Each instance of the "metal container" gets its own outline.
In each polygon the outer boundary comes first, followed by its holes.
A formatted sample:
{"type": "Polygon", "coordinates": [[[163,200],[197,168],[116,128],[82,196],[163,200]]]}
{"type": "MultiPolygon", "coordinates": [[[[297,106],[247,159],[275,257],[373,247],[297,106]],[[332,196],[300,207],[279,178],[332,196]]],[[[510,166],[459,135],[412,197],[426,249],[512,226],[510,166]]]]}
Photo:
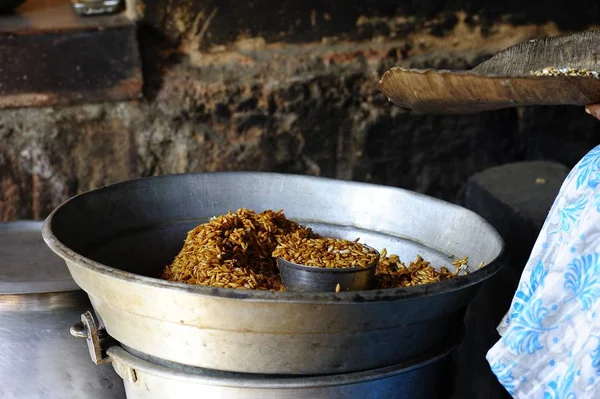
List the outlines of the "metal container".
{"type": "Polygon", "coordinates": [[[109,365],[97,367],[88,358],[85,342],[73,339],[69,334],[69,328],[80,314],[91,306],[87,295],[76,286],[64,264],[45,246],[41,236],[41,222],[14,222],[0,224],[0,399],[38,399],[58,398],[121,399],[126,397],[122,381],[109,365]]]}
{"type": "Polygon", "coordinates": [[[174,175],[134,180],[109,186],[74,197],[56,209],[45,222],[43,235],[50,248],[65,260],[76,283],[87,292],[96,313],[109,334],[126,349],[183,365],[236,372],[270,374],[330,374],[366,370],[389,366],[418,357],[446,337],[450,330],[462,324],[464,310],[482,282],[498,271],[502,264],[503,242],[495,230],[478,215],[461,207],[402,189],[304,176],[236,172],[174,175]],[[408,261],[420,255],[437,265],[449,265],[449,255],[470,256],[470,273],[452,280],[411,288],[330,293],[276,292],[221,289],[168,282],[158,278],[162,270],[180,250],[188,230],[214,216],[242,207],[258,210],[283,208],[287,216],[310,226],[323,235],[349,239],[360,237],[361,241],[376,248],[385,248],[408,261]]]}
{"type": "Polygon", "coordinates": [[[275,259],[279,268],[282,281],[287,291],[302,292],[335,292],[339,286],[339,291],[355,291],[372,289],[375,278],[376,267],[380,258],[379,251],[367,246],[371,250],[377,253],[377,258],[370,264],[365,267],[327,268],[302,265],[279,258],[275,259]]]}
{"type": "Polygon", "coordinates": [[[410,362],[390,367],[362,372],[324,376],[297,377],[231,373],[173,365],[166,362],[157,361],[142,354],[132,354],[119,347],[110,347],[108,352],[114,367],[124,380],[128,399],[151,399],[210,398],[245,399],[295,399],[299,398],[322,399],[446,399],[450,396],[452,387],[450,382],[451,374],[445,374],[450,353],[455,349],[462,335],[452,336],[432,351],[410,362]]]}

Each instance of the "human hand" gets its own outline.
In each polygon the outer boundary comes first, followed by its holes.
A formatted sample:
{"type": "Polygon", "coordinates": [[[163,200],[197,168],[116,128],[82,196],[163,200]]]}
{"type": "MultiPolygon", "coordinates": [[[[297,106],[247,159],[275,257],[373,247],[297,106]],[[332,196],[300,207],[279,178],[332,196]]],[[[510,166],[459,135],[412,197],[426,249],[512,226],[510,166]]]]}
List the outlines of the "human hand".
{"type": "Polygon", "coordinates": [[[600,104],[596,104],[592,105],[588,105],[585,109],[587,113],[593,116],[598,119],[600,119],[600,104]]]}

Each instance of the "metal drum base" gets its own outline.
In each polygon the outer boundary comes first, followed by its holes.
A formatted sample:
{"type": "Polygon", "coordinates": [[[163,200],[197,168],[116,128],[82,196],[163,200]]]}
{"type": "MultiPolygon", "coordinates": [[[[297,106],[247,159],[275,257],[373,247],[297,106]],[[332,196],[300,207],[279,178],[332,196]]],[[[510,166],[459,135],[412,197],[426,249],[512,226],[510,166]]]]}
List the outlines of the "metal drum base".
{"type": "Polygon", "coordinates": [[[83,290],[73,292],[19,295],[0,295],[0,399],[48,399],[59,398],[70,399],[74,398],[91,399],[125,399],[125,393],[119,377],[109,365],[95,366],[87,355],[86,342],[74,339],[69,333],[69,324],[85,310],[91,306],[83,290]]]}
{"type": "Polygon", "coordinates": [[[298,377],[263,375],[223,372],[191,367],[154,359],[139,353],[133,354],[118,346],[107,349],[116,372],[123,378],[128,399],[178,399],[182,398],[263,399],[292,399],[296,398],[327,399],[432,399],[449,397],[451,388],[450,355],[462,339],[462,334],[458,337],[454,337],[434,351],[416,360],[399,365],[362,372],[320,376],[298,377]]]}

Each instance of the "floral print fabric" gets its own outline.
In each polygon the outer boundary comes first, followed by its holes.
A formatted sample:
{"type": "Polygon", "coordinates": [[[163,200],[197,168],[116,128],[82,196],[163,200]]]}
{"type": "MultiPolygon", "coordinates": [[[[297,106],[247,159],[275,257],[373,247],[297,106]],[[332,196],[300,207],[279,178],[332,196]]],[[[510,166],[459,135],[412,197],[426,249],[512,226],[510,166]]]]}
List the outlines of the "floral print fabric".
{"type": "Polygon", "coordinates": [[[514,398],[541,399],[571,399],[600,398],[600,293],[600,145],[587,154],[573,169],[564,182],[543,226],[521,278],[518,289],[508,312],[498,328],[501,338],[488,352],[487,358],[493,372],[501,383],[514,398]]]}

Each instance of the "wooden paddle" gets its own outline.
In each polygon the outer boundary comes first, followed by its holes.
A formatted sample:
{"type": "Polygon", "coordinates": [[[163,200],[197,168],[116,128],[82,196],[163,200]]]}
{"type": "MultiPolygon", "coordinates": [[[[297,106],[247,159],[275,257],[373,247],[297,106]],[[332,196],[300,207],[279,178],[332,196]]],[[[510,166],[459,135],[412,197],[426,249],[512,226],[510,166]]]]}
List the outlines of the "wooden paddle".
{"type": "Polygon", "coordinates": [[[465,114],[528,105],[584,105],[600,103],[600,79],[594,77],[572,76],[533,76],[531,72],[550,67],[584,69],[600,72],[600,31],[588,31],[570,35],[532,40],[509,47],[471,70],[462,71],[406,69],[397,67],[388,70],[378,83],[379,89],[396,105],[421,113],[442,114],[465,114]]]}

